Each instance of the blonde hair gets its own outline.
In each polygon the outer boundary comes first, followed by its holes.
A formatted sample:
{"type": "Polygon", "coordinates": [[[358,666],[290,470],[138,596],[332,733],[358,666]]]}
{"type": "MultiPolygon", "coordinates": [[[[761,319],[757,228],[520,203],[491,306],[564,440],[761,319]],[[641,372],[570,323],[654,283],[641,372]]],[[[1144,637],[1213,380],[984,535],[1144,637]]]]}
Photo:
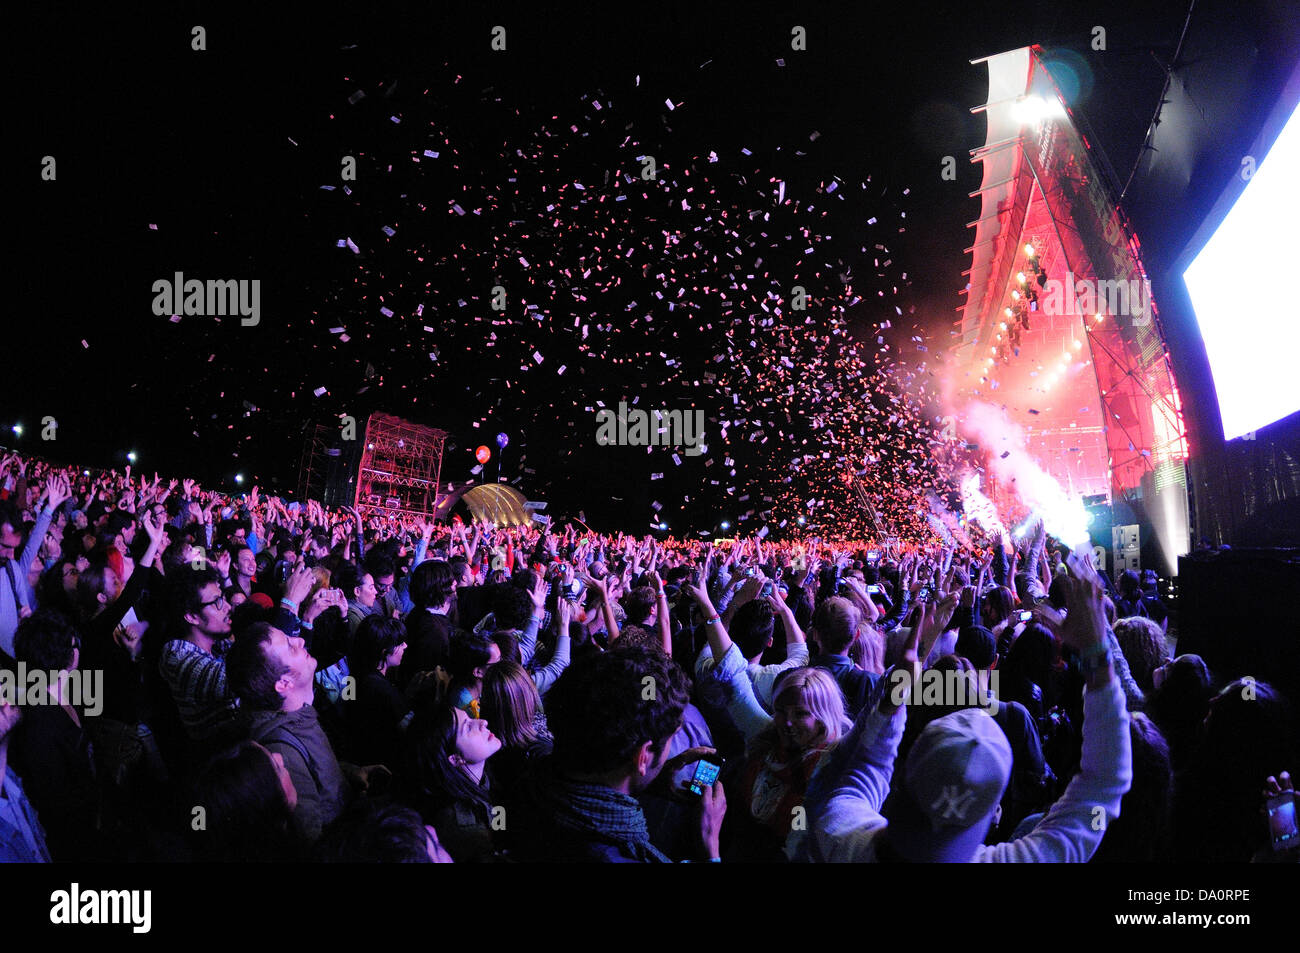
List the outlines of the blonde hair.
{"type": "MultiPolygon", "coordinates": [[[[790,669],[777,680],[772,695],[774,708],[778,705],[781,698],[793,692],[797,692],[801,703],[808,709],[820,727],[821,746],[829,747],[834,745],[852,729],[852,722],[847,713],[843,694],[833,675],[824,669],[812,667],[790,669]]],[[[777,743],[776,725],[775,720],[754,739],[755,753],[765,754],[775,748],[777,743]]]]}

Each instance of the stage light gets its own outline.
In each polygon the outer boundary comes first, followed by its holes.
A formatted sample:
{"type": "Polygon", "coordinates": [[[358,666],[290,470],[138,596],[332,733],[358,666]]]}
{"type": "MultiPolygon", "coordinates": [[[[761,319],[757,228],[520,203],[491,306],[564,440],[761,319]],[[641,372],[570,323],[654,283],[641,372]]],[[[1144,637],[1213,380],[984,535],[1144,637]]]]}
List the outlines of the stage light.
{"type": "Polygon", "coordinates": [[[1009,328],[1006,322],[1000,322],[1000,330],[1005,331],[1009,328]]]}
{"type": "Polygon", "coordinates": [[[1073,348],[1077,351],[1081,349],[1082,345],[1081,341],[1075,340],[1073,343],[1073,348]]]}
{"type": "Polygon", "coordinates": [[[730,530],[731,524],[727,521],[721,521],[720,527],[723,531],[730,530]]]}
{"type": "Polygon", "coordinates": [[[15,435],[21,437],[23,432],[23,428],[20,422],[17,424],[13,425],[12,430],[15,435]]]}
{"type": "Polygon", "coordinates": [[[1012,107],[1012,114],[1015,121],[1022,125],[1039,124],[1048,119],[1060,117],[1065,113],[1059,101],[1055,96],[1046,99],[1040,96],[1030,95],[1016,102],[1012,107]]]}
{"type": "Polygon", "coordinates": [[[660,522],[657,527],[661,530],[667,530],[669,525],[665,522],[660,522]]]}
{"type": "Polygon", "coordinates": [[[1020,301],[1021,296],[1018,290],[1012,290],[1011,295],[1013,301],[1020,301]]]}
{"type": "Polygon", "coordinates": [[[126,457],[128,461],[133,464],[136,462],[137,456],[133,450],[127,453],[126,457]]]}
{"type": "Polygon", "coordinates": [[[1103,320],[1103,315],[1101,313],[1096,314],[1094,319],[1097,323],[1101,323],[1103,320]]]}
{"type": "Polygon", "coordinates": [[[237,484],[242,484],[244,480],[242,473],[236,474],[234,479],[237,484]]]}
{"type": "Polygon", "coordinates": [[[1032,258],[1036,257],[1036,253],[1035,248],[1032,244],[1027,243],[1024,247],[1024,251],[1027,257],[1032,258]]]}
{"type": "Polygon", "coordinates": [[[799,516],[797,520],[798,525],[802,526],[806,524],[806,520],[804,516],[799,516]]]}
{"type": "Polygon", "coordinates": [[[1004,309],[1004,313],[1007,318],[1012,318],[1014,314],[1011,308],[1009,307],[1004,309]]]}
{"type": "Polygon", "coordinates": [[[1025,273],[1022,271],[1017,273],[1016,278],[1017,282],[1022,285],[1026,284],[1027,279],[1025,273]]]}

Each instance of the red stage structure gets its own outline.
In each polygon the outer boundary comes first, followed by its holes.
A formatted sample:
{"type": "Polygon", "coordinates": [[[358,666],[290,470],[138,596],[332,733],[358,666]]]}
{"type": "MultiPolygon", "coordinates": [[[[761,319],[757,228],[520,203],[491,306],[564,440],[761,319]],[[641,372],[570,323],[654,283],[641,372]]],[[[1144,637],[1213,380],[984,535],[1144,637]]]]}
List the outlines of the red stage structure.
{"type": "Polygon", "coordinates": [[[390,515],[432,517],[438,504],[438,486],[443,451],[447,433],[438,429],[417,424],[387,414],[375,413],[367,420],[353,502],[363,517],[379,512],[390,515]]]}
{"type": "MultiPolygon", "coordinates": [[[[976,229],[969,280],[954,348],[958,409],[975,400],[1005,408],[1008,418],[1025,432],[1025,450],[1066,489],[1080,495],[1143,504],[1169,565],[1187,549],[1186,432],[1166,342],[1141,260],[1139,242],[1108,190],[1088,141],[1079,131],[1037,47],[1028,47],[973,62],[987,64],[990,80],[988,102],[972,110],[988,116],[988,141],[970,154],[983,168],[980,218],[968,225],[976,229]]],[[[1009,488],[992,486],[990,496],[1002,506],[1009,488]]]]}

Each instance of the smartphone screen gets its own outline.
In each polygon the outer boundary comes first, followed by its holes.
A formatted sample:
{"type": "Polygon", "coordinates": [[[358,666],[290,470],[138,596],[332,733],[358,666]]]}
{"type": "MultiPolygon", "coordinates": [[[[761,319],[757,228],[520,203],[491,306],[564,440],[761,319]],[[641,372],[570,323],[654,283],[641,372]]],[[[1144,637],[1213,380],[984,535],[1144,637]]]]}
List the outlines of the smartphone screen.
{"type": "Polygon", "coordinates": [[[1294,791],[1286,791],[1269,799],[1267,803],[1267,811],[1272,844],[1275,851],[1286,850],[1300,843],[1300,833],[1297,829],[1294,791]]]}
{"type": "Polygon", "coordinates": [[[1030,621],[1033,617],[1033,613],[1030,611],[1021,611],[1018,617],[1020,622],[1025,622],[1030,621]]]}
{"type": "Polygon", "coordinates": [[[688,791],[695,796],[702,796],[705,787],[711,787],[718,777],[720,773],[722,765],[720,761],[706,757],[697,762],[693,777],[686,785],[688,791]]]}
{"type": "Polygon", "coordinates": [[[882,591],[880,586],[875,584],[867,586],[867,593],[874,595],[878,594],[882,591]]]}

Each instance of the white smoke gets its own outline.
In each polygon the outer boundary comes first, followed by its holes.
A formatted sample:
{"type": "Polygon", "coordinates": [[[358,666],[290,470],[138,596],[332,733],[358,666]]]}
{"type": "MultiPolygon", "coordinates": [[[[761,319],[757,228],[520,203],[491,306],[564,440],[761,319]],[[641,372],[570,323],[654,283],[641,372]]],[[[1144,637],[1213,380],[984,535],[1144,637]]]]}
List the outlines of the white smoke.
{"type": "Polygon", "coordinates": [[[996,539],[1006,535],[1006,531],[994,504],[980,489],[980,475],[975,473],[969,473],[961,480],[960,489],[964,511],[969,521],[979,523],[989,536],[996,539]]]}
{"type": "MultiPolygon", "coordinates": [[[[1088,542],[1088,515],[1080,496],[1068,492],[1027,453],[1024,430],[1009,420],[1004,410],[984,402],[971,401],[961,416],[963,430],[989,453],[989,467],[999,482],[1017,495],[1025,506],[1043,520],[1047,532],[1073,547],[1088,542]]],[[[980,492],[980,496],[992,509],[992,504],[980,492]]],[[[978,477],[974,487],[978,493],[978,477]]],[[[963,481],[963,500],[966,493],[963,481]]]]}

